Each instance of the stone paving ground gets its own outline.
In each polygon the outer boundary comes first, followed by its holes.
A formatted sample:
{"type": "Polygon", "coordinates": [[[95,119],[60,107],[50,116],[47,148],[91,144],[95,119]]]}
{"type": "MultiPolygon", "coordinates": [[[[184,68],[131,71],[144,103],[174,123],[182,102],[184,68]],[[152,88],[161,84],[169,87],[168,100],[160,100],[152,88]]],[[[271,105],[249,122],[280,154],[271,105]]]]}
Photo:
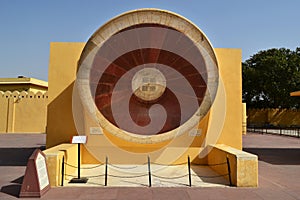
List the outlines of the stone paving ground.
{"type": "MultiPolygon", "coordinates": [[[[60,199],[158,199],[225,199],[270,199],[274,200],[279,199],[300,199],[300,139],[285,136],[267,135],[248,133],[243,139],[244,150],[259,155],[259,187],[255,188],[215,187],[150,187],[63,187],[51,188],[41,199],[53,200],[60,199]]],[[[13,199],[17,199],[23,176],[25,172],[27,160],[36,147],[43,149],[45,144],[45,134],[0,134],[0,200],[13,199]]]]}

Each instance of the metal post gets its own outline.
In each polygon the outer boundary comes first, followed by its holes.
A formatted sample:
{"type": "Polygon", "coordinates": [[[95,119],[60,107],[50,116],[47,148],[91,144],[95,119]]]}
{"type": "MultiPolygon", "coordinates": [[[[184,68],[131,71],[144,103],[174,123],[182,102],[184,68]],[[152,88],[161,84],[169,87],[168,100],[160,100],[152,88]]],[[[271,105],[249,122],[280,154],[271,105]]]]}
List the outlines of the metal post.
{"type": "Polygon", "coordinates": [[[105,186],[107,186],[107,179],[108,173],[107,175],[108,165],[108,158],[106,155],[105,169],[105,186]]]}
{"type": "Polygon", "coordinates": [[[230,164],[228,154],[226,158],[227,161],[228,173],[230,186],[232,186],[231,173],[230,164]]]}
{"type": "Polygon", "coordinates": [[[78,143],[78,179],[80,179],[80,143],[78,143]]]}
{"type": "Polygon", "coordinates": [[[80,147],[81,147],[79,142],[78,144],[77,142],[78,148],[78,167],[77,165],[78,169],[78,177],[76,178],[71,179],[70,183],[87,183],[88,179],[89,178],[83,177],[81,177],[80,172],[80,163],[81,165],[80,156],[81,158],[80,147]]]}
{"type": "Polygon", "coordinates": [[[191,185],[191,176],[190,163],[190,158],[188,155],[188,166],[189,180],[189,185],[191,188],[192,183],[191,185]]]}
{"type": "Polygon", "coordinates": [[[64,157],[63,155],[62,161],[62,165],[61,178],[61,186],[64,186],[64,157]]]}
{"type": "Polygon", "coordinates": [[[282,135],[282,128],[280,127],[279,126],[280,130],[280,135],[282,135]]]}
{"type": "Polygon", "coordinates": [[[152,185],[151,180],[151,173],[150,162],[150,158],[148,155],[148,167],[149,181],[149,187],[153,186],[152,185]]]}

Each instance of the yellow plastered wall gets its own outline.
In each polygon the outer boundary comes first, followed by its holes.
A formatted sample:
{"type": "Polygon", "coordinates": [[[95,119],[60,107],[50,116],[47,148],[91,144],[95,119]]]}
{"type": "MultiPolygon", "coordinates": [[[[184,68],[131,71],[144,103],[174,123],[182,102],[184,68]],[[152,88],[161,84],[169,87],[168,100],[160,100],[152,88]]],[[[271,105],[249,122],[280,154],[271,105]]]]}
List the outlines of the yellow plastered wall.
{"type": "Polygon", "coordinates": [[[248,115],[247,122],[248,124],[261,125],[267,124],[271,124],[275,126],[299,126],[300,124],[300,110],[284,109],[248,109],[247,112],[247,117],[248,115]]]}
{"type": "MultiPolygon", "coordinates": [[[[222,49],[216,48],[215,51],[218,59],[219,69],[219,73],[224,84],[225,93],[224,100],[226,103],[226,113],[224,125],[219,139],[217,143],[220,144],[224,144],[238,149],[242,149],[242,111],[243,107],[242,102],[242,82],[241,73],[242,53],[241,49],[222,49]]],[[[211,120],[214,120],[214,115],[219,115],[217,110],[214,114],[213,112],[211,120]]]]}
{"type": "MultiPolygon", "coordinates": [[[[80,55],[84,47],[85,43],[50,43],[50,52],[49,75],[48,79],[49,83],[49,97],[47,129],[47,148],[63,143],[69,143],[72,136],[77,134],[73,119],[72,110],[72,97],[73,85],[76,77],[77,65],[80,55]]],[[[226,114],[220,137],[217,143],[227,145],[238,149],[242,149],[242,102],[241,95],[242,91],[241,68],[241,49],[215,49],[218,58],[220,74],[224,85],[225,95],[221,96],[226,103],[226,114]]],[[[83,162],[95,162],[95,161],[88,151],[84,150],[83,153],[83,162]]],[[[201,145],[203,138],[199,137],[191,146],[201,145]]],[[[214,113],[210,113],[209,120],[213,122],[214,116],[218,115],[217,109],[214,113]]],[[[179,139],[175,146],[180,147],[180,143],[179,139]]],[[[104,136],[102,134],[103,140],[105,142],[104,136]]],[[[207,125],[203,124],[201,125],[204,127],[207,125]]],[[[114,141],[118,143],[117,139],[114,141]]],[[[136,148],[139,148],[137,144],[136,148]]]]}
{"type": "Polygon", "coordinates": [[[0,91],[0,114],[1,112],[0,119],[0,133],[6,133],[7,129],[7,125],[8,117],[7,119],[8,113],[8,98],[4,98],[4,92],[2,91],[0,91]]]}
{"type": "Polygon", "coordinates": [[[48,95],[46,91],[45,93],[39,92],[36,93],[32,92],[21,91],[23,92],[15,91],[13,92],[9,91],[4,92],[0,92],[0,105],[1,103],[0,112],[2,113],[0,117],[0,133],[46,133],[46,119],[47,113],[48,95]]]}
{"type": "Polygon", "coordinates": [[[47,125],[47,148],[63,143],[70,143],[71,136],[77,134],[73,119],[72,110],[72,99],[73,85],[76,77],[77,63],[85,43],[71,43],[55,42],[50,44],[50,57],[49,61],[48,84],[49,90],[48,88],[49,100],[48,108],[47,125]]]}

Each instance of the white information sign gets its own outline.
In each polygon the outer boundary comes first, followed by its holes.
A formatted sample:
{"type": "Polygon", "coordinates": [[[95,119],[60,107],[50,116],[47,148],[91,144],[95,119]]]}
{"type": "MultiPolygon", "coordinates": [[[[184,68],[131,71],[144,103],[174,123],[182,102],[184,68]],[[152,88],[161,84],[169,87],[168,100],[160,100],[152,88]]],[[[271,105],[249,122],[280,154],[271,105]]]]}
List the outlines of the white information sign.
{"type": "Polygon", "coordinates": [[[87,136],[73,136],[72,139],[71,143],[74,144],[85,144],[87,140],[87,136]]]}
{"type": "Polygon", "coordinates": [[[38,153],[35,163],[36,165],[37,173],[40,189],[41,190],[42,190],[47,186],[49,185],[49,180],[47,172],[46,163],[44,156],[41,155],[41,153],[38,153]]]}

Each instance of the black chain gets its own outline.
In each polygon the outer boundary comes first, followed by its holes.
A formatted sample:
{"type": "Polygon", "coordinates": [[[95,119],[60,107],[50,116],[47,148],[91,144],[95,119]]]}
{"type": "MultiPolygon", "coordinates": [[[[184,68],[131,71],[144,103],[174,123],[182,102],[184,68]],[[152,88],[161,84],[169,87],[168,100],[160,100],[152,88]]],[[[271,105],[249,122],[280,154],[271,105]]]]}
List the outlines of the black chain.
{"type": "Polygon", "coordinates": [[[107,176],[118,178],[136,178],[148,176],[148,174],[145,174],[133,176],[121,176],[109,174],[107,176]]]}
{"type": "Polygon", "coordinates": [[[132,167],[120,167],[120,166],[109,163],[108,164],[108,165],[114,167],[114,168],[123,169],[135,169],[144,165],[146,164],[139,165],[141,166],[137,165],[132,167]]]}
{"type": "Polygon", "coordinates": [[[183,175],[175,177],[166,177],[160,176],[153,174],[151,175],[154,177],[164,179],[177,179],[182,178],[188,176],[188,174],[183,175]]]}
{"type": "MultiPolygon", "coordinates": [[[[92,169],[97,168],[104,165],[105,164],[99,164],[99,165],[91,167],[82,167],[79,169],[92,169]]],[[[77,168],[79,167],[72,165],[65,162],[64,164],[65,164],[70,167],[77,168]]]]}
{"type": "Polygon", "coordinates": [[[194,176],[204,178],[215,178],[227,176],[230,174],[219,175],[209,176],[201,176],[196,174],[192,174],[192,176],[194,176]]]}
{"type": "Polygon", "coordinates": [[[164,166],[173,166],[186,165],[187,163],[188,162],[176,164],[160,164],[162,163],[151,162],[151,164],[154,164],[164,166]]]}
{"type": "Polygon", "coordinates": [[[222,162],[224,163],[212,164],[191,164],[191,166],[215,166],[222,165],[226,164],[227,166],[227,162],[222,162]]]}

